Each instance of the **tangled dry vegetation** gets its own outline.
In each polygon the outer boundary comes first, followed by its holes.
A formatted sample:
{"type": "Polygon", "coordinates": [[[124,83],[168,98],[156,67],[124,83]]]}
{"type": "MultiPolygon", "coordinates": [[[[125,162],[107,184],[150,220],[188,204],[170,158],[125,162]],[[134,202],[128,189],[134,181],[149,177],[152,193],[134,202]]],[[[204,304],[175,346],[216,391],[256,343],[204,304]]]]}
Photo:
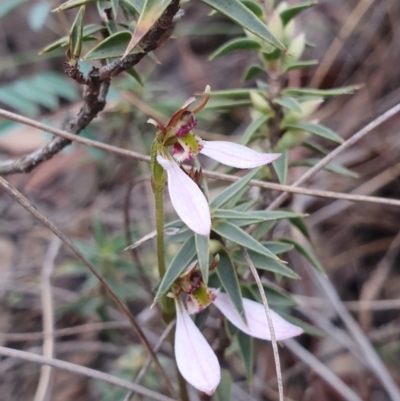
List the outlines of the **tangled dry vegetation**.
{"type": "MultiPolygon", "coordinates": [[[[335,373],[364,400],[388,400],[379,373],[382,362],[400,387],[400,296],[399,244],[400,209],[396,207],[294,195],[289,198],[294,210],[310,214],[305,220],[319,258],[330,280],[320,284],[305,260],[288,255],[289,264],[303,279],[296,282],[283,280],[283,287],[296,295],[298,315],[322,332],[322,336],[304,336],[299,342],[330,371],[335,373]],[[367,338],[382,359],[378,361],[361,352],[360,346],[367,338]],[[366,337],[353,327],[350,315],[357,321],[366,337]]],[[[41,353],[47,346],[53,346],[56,358],[108,372],[117,372],[131,382],[147,357],[139,343],[97,284],[53,235],[3,192],[0,198],[0,328],[0,345],[41,353]],[[41,333],[51,304],[56,332],[54,344],[48,344],[41,333]]],[[[153,346],[164,331],[156,312],[148,308],[152,299],[155,257],[151,243],[144,245],[148,251],[143,261],[135,251],[122,253],[123,247],[154,230],[153,209],[148,166],[76,144],[28,173],[9,176],[9,181],[76,242],[87,257],[99,266],[112,287],[129,306],[153,346]],[[121,269],[121,277],[111,272],[116,263],[121,269]],[[127,286],[125,271],[137,284],[127,286]]],[[[400,37],[399,33],[400,3],[394,0],[359,0],[346,1],[320,0],[319,5],[300,18],[312,46],[307,51],[307,57],[322,60],[321,65],[291,75],[294,84],[301,82],[308,87],[329,88],[352,84],[364,85],[354,95],[328,100],[314,117],[346,139],[400,101],[400,37]]],[[[219,89],[240,86],[241,65],[247,62],[248,53],[240,52],[210,62],[206,61],[211,52],[236,31],[222,16],[217,19],[226,33],[205,36],[197,35],[208,16],[208,9],[192,1],[173,38],[155,53],[161,64],[155,67],[145,60],[137,69],[156,68],[152,80],[163,89],[151,106],[120,84],[118,96],[111,96],[104,111],[93,123],[85,135],[116,146],[129,147],[144,153],[151,140],[145,116],[168,112],[157,106],[167,101],[169,91],[186,96],[203,90],[206,84],[219,89]]],[[[308,185],[312,188],[398,199],[400,195],[400,136],[400,117],[399,113],[340,155],[336,162],[358,173],[358,177],[343,177],[324,171],[317,174],[308,185]]],[[[0,87],[45,71],[62,72],[64,56],[40,59],[36,52],[63,32],[64,21],[54,17],[45,28],[33,33],[25,25],[30,6],[24,5],[1,21],[0,64],[0,87]]],[[[283,377],[288,400],[338,400],[343,399],[325,379],[314,372],[323,369],[314,361],[287,346],[281,350],[283,377]]],[[[232,400],[276,400],[278,396],[272,352],[269,344],[258,343],[253,384],[250,394],[235,356],[230,361],[237,373],[232,400]]],[[[53,370],[51,384],[54,401],[124,400],[125,391],[62,370],[53,370]]],[[[0,361],[1,400],[28,400],[36,392],[41,368],[22,360],[6,359],[0,361]]],[[[1,160],[19,157],[44,145],[50,137],[21,125],[6,135],[0,135],[1,160]]],[[[59,108],[50,111],[42,106],[39,115],[52,125],[60,127],[67,116],[75,115],[81,104],[77,85],[71,81],[71,96],[62,98],[59,108]]],[[[243,130],[237,121],[247,121],[242,109],[233,109],[208,124],[208,137],[214,139],[243,130]]],[[[216,349],[224,349],[226,340],[211,326],[206,332],[216,349]]],[[[157,375],[151,370],[142,383],[157,389],[157,375]]],[[[300,167],[291,170],[290,182],[295,181],[305,170],[300,167]]],[[[167,364],[171,349],[167,343],[160,348],[167,364]]],[[[294,162],[301,156],[297,150],[290,157],[294,162]]]]}

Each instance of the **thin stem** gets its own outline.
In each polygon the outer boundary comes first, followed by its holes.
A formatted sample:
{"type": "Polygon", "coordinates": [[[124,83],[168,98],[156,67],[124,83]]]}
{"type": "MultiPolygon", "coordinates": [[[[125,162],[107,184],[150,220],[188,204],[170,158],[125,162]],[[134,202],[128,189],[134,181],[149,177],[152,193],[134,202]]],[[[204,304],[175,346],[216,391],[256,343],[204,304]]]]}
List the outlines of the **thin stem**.
{"type": "MultiPolygon", "coordinates": [[[[54,135],[92,147],[100,149],[121,156],[131,158],[142,161],[149,162],[151,157],[137,152],[131,151],[73,135],[65,131],[45,125],[34,120],[0,109],[0,115],[6,118],[53,134],[54,135]]],[[[298,183],[291,185],[284,185],[256,180],[250,180],[249,185],[286,192],[327,198],[340,199],[356,202],[366,202],[400,207],[400,200],[377,197],[341,193],[302,188],[297,187],[298,183]]],[[[229,182],[234,182],[239,181],[240,177],[206,170],[202,170],[203,175],[211,178],[223,180],[229,182]]],[[[13,170],[14,161],[0,162],[0,175],[21,172],[13,170]]],[[[329,154],[330,158],[327,162],[325,157],[315,166],[308,171],[310,172],[314,171],[322,162],[327,163],[343,149],[342,147],[345,143],[350,145],[353,137],[329,154]]],[[[279,206],[278,202],[279,196],[269,207],[270,210],[279,206]]],[[[383,119],[385,115],[389,119],[388,114],[391,110],[394,114],[393,108],[380,117],[383,119]]],[[[400,111],[400,103],[396,108],[398,107],[397,111],[400,111]]],[[[360,130],[355,136],[362,132],[360,130]]],[[[380,119],[380,124],[384,121],[380,119]]],[[[379,125],[376,119],[377,125],[379,125]]]]}
{"type": "Polygon", "coordinates": [[[174,399],[163,395],[139,385],[99,371],[65,361],[49,358],[23,351],[0,346],[0,355],[16,358],[36,363],[43,365],[47,365],[55,368],[60,369],[74,373],[83,375],[107,382],[114,385],[131,390],[150,398],[160,401],[177,401],[174,399]]]}
{"type": "Polygon", "coordinates": [[[158,268],[160,279],[164,276],[166,268],[165,267],[165,257],[164,234],[164,212],[163,195],[163,191],[158,189],[154,191],[155,203],[156,224],[157,240],[157,250],[158,264],[158,268]]]}
{"type": "Polygon", "coordinates": [[[279,354],[275,331],[273,324],[269,306],[261,280],[257,271],[250,257],[246,248],[242,248],[242,252],[247,263],[254,278],[258,288],[261,297],[268,323],[268,325],[271,335],[271,339],[273,350],[275,364],[277,377],[278,389],[279,397],[279,401],[284,401],[282,375],[279,354]]]}

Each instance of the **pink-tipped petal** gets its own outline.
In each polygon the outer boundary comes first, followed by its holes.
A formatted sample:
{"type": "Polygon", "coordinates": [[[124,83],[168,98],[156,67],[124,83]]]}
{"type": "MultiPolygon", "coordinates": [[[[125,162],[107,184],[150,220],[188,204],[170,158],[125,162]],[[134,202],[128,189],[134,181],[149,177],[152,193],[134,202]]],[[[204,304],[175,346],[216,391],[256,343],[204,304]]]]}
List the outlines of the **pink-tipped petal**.
{"type": "Polygon", "coordinates": [[[176,162],[171,159],[167,159],[161,156],[157,156],[157,160],[162,167],[167,171],[168,179],[168,189],[172,205],[181,219],[191,230],[200,235],[206,236],[210,234],[211,226],[211,217],[209,207],[206,198],[194,181],[182,171],[176,162]]]}
{"type": "MultiPolygon", "coordinates": [[[[243,297],[243,305],[248,324],[247,327],[229,298],[225,293],[218,293],[214,301],[214,305],[218,308],[227,319],[240,330],[253,337],[265,340],[271,340],[271,336],[268,323],[263,305],[243,297]]],[[[301,328],[290,323],[270,309],[271,316],[276,338],[279,341],[294,337],[303,333],[301,328]]]]}
{"type": "Polygon", "coordinates": [[[238,168],[253,168],[270,163],[277,159],[282,154],[277,154],[259,153],[245,146],[231,142],[221,141],[203,141],[204,148],[199,152],[225,165],[238,168]]]}
{"type": "Polygon", "coordinates": [[[184,379],[197,389],[210,395],[214,392],[220,381],[220,368],[218,360],[213,350],[190,317],[180,299],[176,299],[176,315],[175,350],[175,357],[178,368],[184,379]]]}

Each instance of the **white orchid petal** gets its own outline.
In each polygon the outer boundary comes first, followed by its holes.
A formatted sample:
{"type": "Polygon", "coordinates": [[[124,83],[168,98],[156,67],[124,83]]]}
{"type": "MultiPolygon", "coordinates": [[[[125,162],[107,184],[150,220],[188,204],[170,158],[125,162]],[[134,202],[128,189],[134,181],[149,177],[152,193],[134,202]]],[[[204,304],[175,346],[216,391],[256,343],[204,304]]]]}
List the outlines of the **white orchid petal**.
{"type": "Polygon", "coordinates": [[[238,168],[253,168],[270,163],[277,159],[282,154],[259,153],[245,146],[231,142],[221,141],[203,141],[204,148],[199,152],[225,165],[238,168]]]}
{"type": "Polygon", "coordinates": [[[180,372],[186,381],[199,390],[210,395],[214,392],[220,381],[220,366],[217,358],[214,352],[200,331],[190,317],[180,299],[176,299],[176,315],[175,350],[175,356],[177,365],[180,372]]]}
{"type": "Polygon", "coordinates": [[[161,156],[157,156],[157,160],[162,167],[167,171],[168,179],[168,188],[171,202],[178,215],[185,224],[193,231],[198,234],[206,236],[210,234],[211,226],[211,217],[208,203],[204,195],[194,181],[182,171],[176,162],[171,159],[167,159],[161,156]]]}
{"type": "MultiPolygon", "coordinates": [[[[266,340],[271,340],[271,336],[268,323],[263,305],[243,297],[243,305],[248,324],[247,326],[244,324],[242,319],[227,295],[223,293],[219,293],[214,301],[215,306],[221,311],[228,320],[240,330],[253,337],[266,340]]],[[[299,335],[304,332],[301,328],[290,323],[270,309],[271,316],[276,338],[279,341],[284,340],[299,335]]]]}

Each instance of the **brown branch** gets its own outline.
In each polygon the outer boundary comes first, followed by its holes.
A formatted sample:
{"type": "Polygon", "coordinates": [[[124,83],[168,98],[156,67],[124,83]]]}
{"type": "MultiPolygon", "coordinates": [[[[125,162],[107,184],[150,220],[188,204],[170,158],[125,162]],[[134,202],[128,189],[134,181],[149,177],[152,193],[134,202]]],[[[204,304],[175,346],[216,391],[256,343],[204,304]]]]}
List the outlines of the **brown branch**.
{"type": "MultiPolygon", "coordinates": [[[[161,46],[170,36],[174,27],[173,19],[179,8],[179,0],[173,0],[160,18],[139,43],[139,46],[143,49],[143,53],[136,54],[115,60],[111,63],[100,68],[93,68],[86,77],[80,72],[78,67],[73,67],[66,63],[65,66],[65,73],[79,84],[85,85],[83,97],[83,105],[77,116],[70,119],[64,126],[64,130],[74,135],[79,135],[105,107],[106,102],[106,98],[110,84],[111,78],[116,76],[122,72],[127,70],[138,64],[145,55],[161,46]]],[[[71,143],[71,141],[63,138],[53,138],[49,143],[42,148],[18,159],[7,165],[2,168],[0,174],[4,175],[18,173],[27,173],[31,171],[38,165],[54,156],[71,143]]]]}

